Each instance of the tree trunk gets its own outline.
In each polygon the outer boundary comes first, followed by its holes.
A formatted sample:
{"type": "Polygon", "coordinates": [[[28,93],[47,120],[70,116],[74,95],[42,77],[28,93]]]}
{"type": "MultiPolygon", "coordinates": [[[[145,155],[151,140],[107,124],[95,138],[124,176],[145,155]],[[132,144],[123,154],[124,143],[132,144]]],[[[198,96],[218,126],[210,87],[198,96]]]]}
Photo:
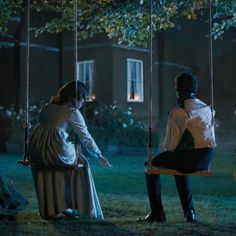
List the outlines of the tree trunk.
{"type": "Polygon", "coordinates": [[[16,191],[12,180],[4,178],[4,176],[2,175],[0,175],[0,211],[4,209],[11,210],[17,210],[22,207],[28,204],[28,202],[21,194],[16,191]]]}

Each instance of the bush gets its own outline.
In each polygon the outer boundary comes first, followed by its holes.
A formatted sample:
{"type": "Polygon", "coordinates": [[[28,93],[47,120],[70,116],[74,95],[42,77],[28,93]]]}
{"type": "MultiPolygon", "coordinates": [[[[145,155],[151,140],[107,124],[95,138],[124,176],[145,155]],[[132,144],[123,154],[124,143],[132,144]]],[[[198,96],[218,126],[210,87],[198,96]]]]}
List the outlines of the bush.
{"type": "MultiPolygon", "coordinates": [[[[137,120],[133,111],[131,107],[126,110],[120,106],[114,105],[107,105],[103,106],[96,106],[90,114],[87,124],[88,122],[89,129],[96,141],[100,146],[118,146],[141,147],[146,147],[148,140],[147,125],[142,121],[137,120]]],[[[154,132],[153,137],[154,146],[157,147],[158,145],[158,134],[154,132]]]]}
{"type": "MultiPolygon", "coordinates": [[[[9,125],[9,131],[7,137],[7,142],[9,143],[23,145],[24,141],[24,131],[25,117],[25,113],[23,109],[21,108],[20,107],[18,111],[15,111],[13,105],[11,108],[7,109],[3,107],[0,107],[0,116],[2,120],[8,121],[9,125]]],[[[39,101],[34,100],[30,102],[29,111],[29,122],[31,125],[31,127],[30,132],[38,122],[39,112],[40,114],[41,108],[43,103],[39,101]]]]}

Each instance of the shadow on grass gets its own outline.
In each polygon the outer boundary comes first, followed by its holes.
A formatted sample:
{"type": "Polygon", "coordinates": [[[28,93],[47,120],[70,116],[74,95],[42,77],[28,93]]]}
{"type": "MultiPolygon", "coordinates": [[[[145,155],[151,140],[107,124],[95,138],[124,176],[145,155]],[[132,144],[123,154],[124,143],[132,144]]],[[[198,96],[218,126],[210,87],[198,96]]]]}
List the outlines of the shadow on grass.
{"type": "Polygon", "coordinates": [[[80,219],[71,219],[67,218],[69,219],[62,219],[55,221],[51,221],[47,223],[52,224],[57,232],[65,235],[73,233],[77,235],[129,235],[137,235],[135,232],[116,225],[108,221],[90,219],[86,218],[80,219]]]}
{"type": "Polygon", "coordinates": [[[16,214],[8,214],[0,213],[0,221],[16,221],[16,214]]]}
{"type": "Polygon", "coordinates": [[[0,231],[1,236],[5,236],[14,235],[12,234],[17,235],[18,229],[18,224],[17,217],[18,213],[16,212],[10,212],[6,211],[2,210],[4,211],[0,211],[0,231]],[[9,226],[10,230],[8,229],[6,230],[9,226]]]}
{"type": "Polygon", "coordinates": [[[65,218],[47,221],[40,218],[38,214],[32,214],[6,215],[0,219],[0,236],[9,236],[11,235],[16,236],[30,235],[41,236],[48,235],[53,236],[72,235],[107,236],[105,235],[114,236],[125,235],[145,236],[156,235],[160,236],[179,235],[191,236],[208,235],[222,235],[229,236],[236,235],[236,226],[234,221],[228,222],[227,224],[219,219],[211,218],[205,221],[203,220],[198,224],[189,224],[175,217],[164,223],[160,224],[156,223],[150,224],[138,224],[133,218],[129,216],[125,219],[121,217],[110,218],[106,221],[83,218],[77,219],[65,218]]]}

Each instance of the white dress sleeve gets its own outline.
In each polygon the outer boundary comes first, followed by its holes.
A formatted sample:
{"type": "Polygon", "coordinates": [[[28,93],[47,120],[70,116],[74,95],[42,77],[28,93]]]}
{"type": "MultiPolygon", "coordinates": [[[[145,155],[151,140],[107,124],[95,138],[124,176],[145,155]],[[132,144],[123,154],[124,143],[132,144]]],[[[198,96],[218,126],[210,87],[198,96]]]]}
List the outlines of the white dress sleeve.
{"type": "Polygon", "coordinates": [[[181,108],[177,108],[173,110],[172,110],[169,115],[167,124],[165,140],[164,141],[164,147],[166,151],[174,151],[179,143],[181,139],[183,133],[186,128],[186,125],[188,117],[187,113],[182,109],[181,108]]]}
{"type": "Polygon", "coordinates": [[[71,125],[74,131],[78,136],[79,139],[81,143],[92,156],[97,159],[98,158],[101,156],[101,152],[99,148],[97,146],[94,140],[90,134],[87,127],[83,117],[79,110],[75,109],[73,109],[69,121],[70,125],[71,125]]]}

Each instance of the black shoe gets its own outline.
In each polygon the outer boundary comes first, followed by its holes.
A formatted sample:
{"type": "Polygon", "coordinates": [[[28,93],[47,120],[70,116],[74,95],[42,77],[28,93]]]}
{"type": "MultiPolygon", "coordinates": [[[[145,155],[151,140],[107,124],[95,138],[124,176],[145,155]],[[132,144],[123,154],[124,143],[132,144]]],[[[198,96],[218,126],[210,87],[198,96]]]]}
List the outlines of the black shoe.
{"type": "Polygon", "coordinates": [[[143,223],[147,222],[147,223],[162,222],[166,222],[165,214],[164,213],[160,215],[156,216],[153,215],[151,211],[150,213],[143,218],[139,218],[135,220],[138,222],[143,223]]]}
{"type": "Polygon", "coordinates": [[[187,216],[186,214],[187,222],[192,223],[196,223],[194,224],[198,223],[198,221],[195,214],[194,210],[190,210],[187,214],[187,216]]]}

